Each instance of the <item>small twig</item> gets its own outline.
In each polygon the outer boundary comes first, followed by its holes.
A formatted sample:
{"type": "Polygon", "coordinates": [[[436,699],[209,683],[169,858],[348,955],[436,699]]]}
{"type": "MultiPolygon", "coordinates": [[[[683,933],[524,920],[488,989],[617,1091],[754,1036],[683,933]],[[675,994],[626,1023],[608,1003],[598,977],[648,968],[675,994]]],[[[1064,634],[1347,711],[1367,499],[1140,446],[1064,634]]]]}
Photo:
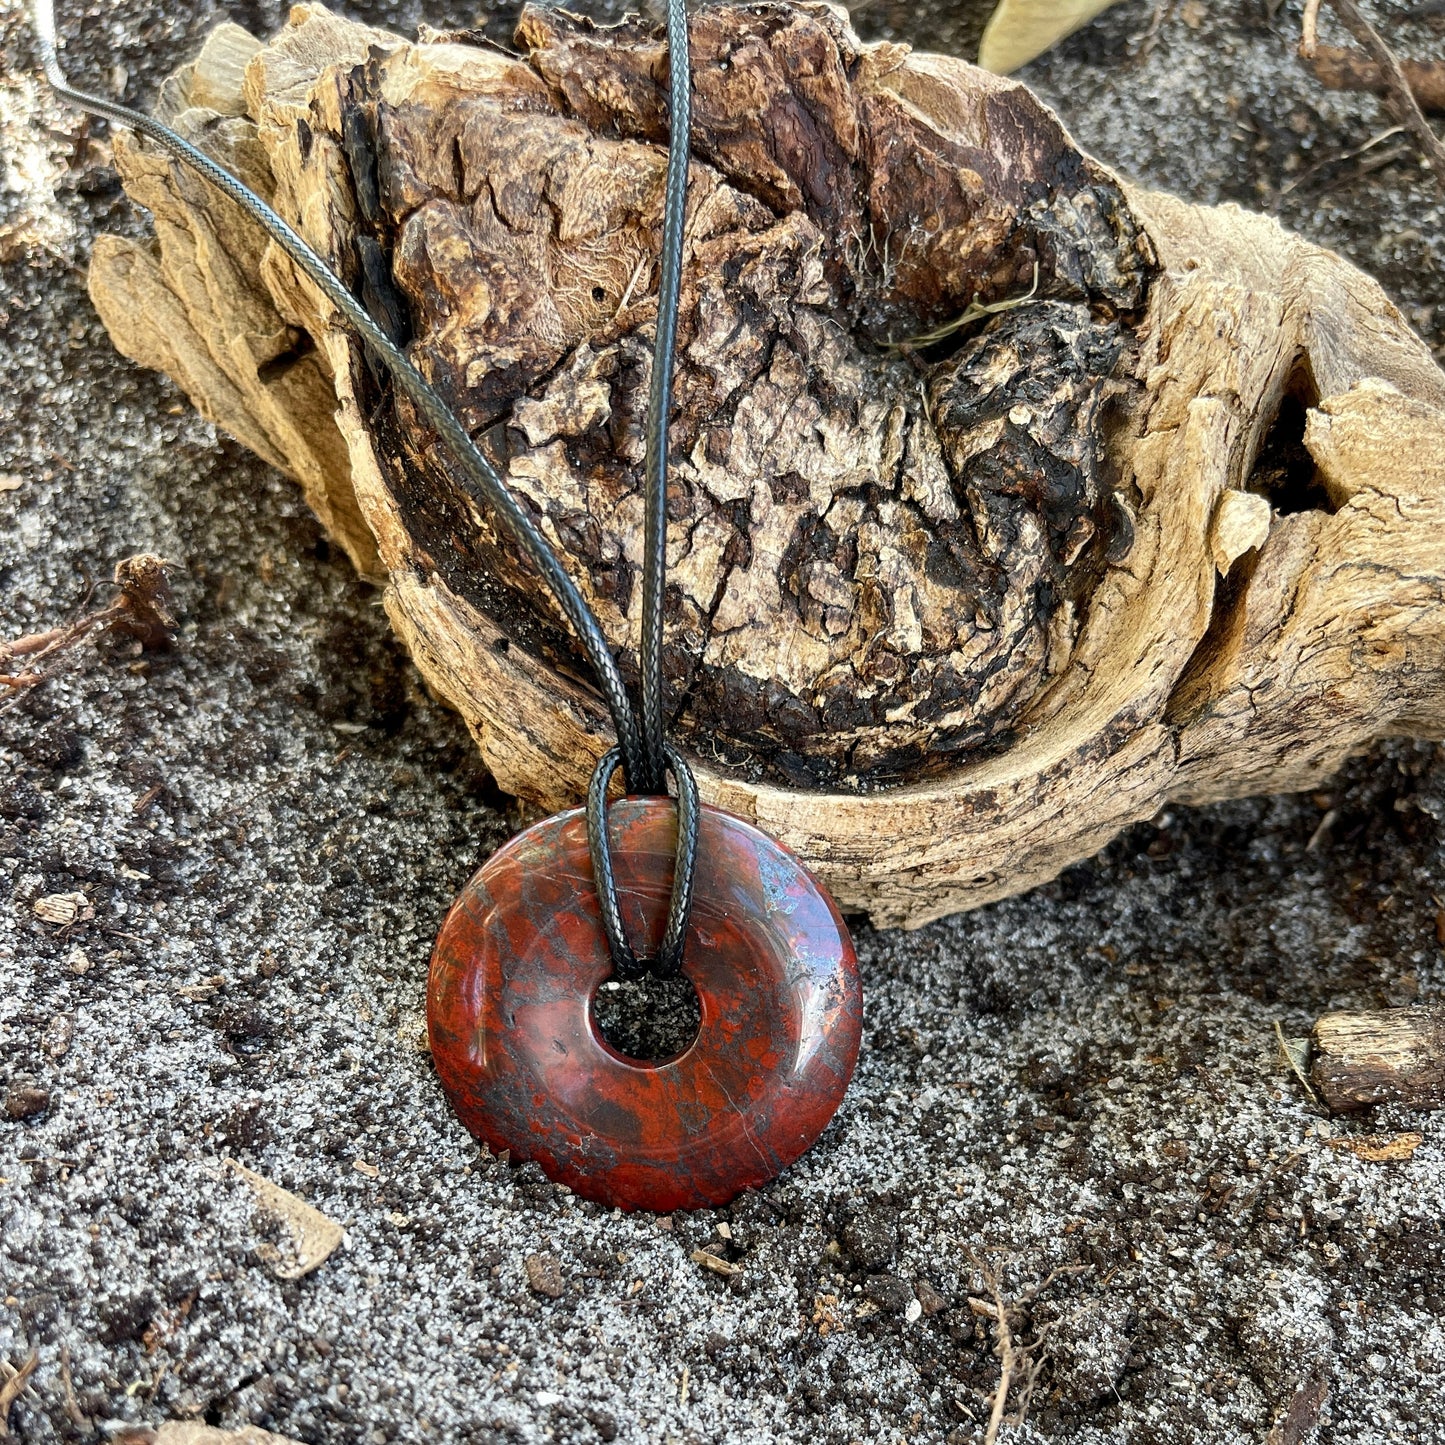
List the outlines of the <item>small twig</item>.
{"type": "MultiPolygon", "coordinates": [[[[1338,155],[1328,157],[1303,172],[1281,188],[1280,196],[1286,195],[1333,167],[1363,156],[1388,140],[1405,134],[1405,127],[1396,125],[1372,137],[1360,146],[1338,155]]],[[[1349,177],[1335,176],[1324,188],[1362,177],[1408,153],[1408,147],[1403,146],[1381,151],[1355,170],[1349,177]]]]}
{"type": "Polygon", "coordinates": [[[0,1387],[0,1438],[9,1438],[9,1415],[14,1403],[25,1390],[28,1380],[38,1366],[38,1352],[33,1350],[30,1356],[17,1368],[4,1364],[7,1377],[0,1387]]]}
{"type": "Polygon", "coordinates": [[[1079,1264],[1059,1267],[1050,1272],[1042,1281],[1026,1289],[1019,1297],[1020,1303],[1030,1303],[1046,1292],[1056,1280],[1090,1272],[1095,1268],[1092,1264],[1079,1264]]]}
{"type": "MultiPolygon", "coordinates": [[[[1379,71],[1388,101],[1400,120],[1418,140],[1441,185],[1445,187],[1445,145],[1433,130],[1425,116],[1397,57],[1352,0],[1330,0],[1333,9],[1379,71]]],[[[1318,54],[1317,27],[1318,2],[1306,6],[1305,22],[1299,53],[1310,62],[1318,54]]]]}
{"type": "Polygon", "coordinates": [[[1041,1281],[1025,1290],[1013,1301],[1005,1301],[996,1273],[970,1250],[969,1257],[991,1295],[988,1301],[970,1297],[968,1301],[972,1313],[994,1322],[995,1352],[1000,1358],[1000,1379],[993,1395],[983,1445],[995,1445],[1003,1422],[1022,1424],[1027,1416],[1033,1390],[1046,1358],[1045,1345],[1049,1326],[1038,1327],[1032,1339],[1024,1341],[1016,1335],[1011,1314],[1017,1313],[1022,1321],[1021,1306],[1030,1304],[1051,1287],[1057,1279],[1091,1271],[1092,1265],[1063,1266],[1052,1271],[1041,1281]],[[1016,1402],[1011,1416],[1006,1412],[1011,1391],[1016,1402]]]}
{"type": "MultiPolygon", "coordinates": [[[[1319,82],[1328,89],[1381,94],[1388,93],[1388,83],[1379,66],[1366,54],[1355,48],[1318,45],[1306,56],[1302,43],[1301,54],[1319,82]]],[[[1445,63],[1400,60],[1400,68],[1411,91],[1423,111],[1445,112],[1445,63]]]]}
{"type": "Polygon", "coordinates": [[[1131,37],[1131,41],[1139,43],[1132,56],[1133,63],[1140,67],[1152,53],[1164,26],[1171,18],[1177,0],[1156,0],[1147,30],[1141,34],[1131,37]]]}
{"type": "Polygon", "coordinates": [[[1309,60],[1313,59],[1318,46],[1318,17],[1322,0],[1306,0],[1302,21],[1302,31],[1299,52],[1302,58],[1309,60]]]}
{"type": "Polygon", "coordinates": [[[72,1423],[80,1429],[89,1432],[93,1427],[93,1423],[81,1408],[74,1389],[71,1368],[71,1353],[69,1345],[62,1345],[60,1353],[60,1370],[62,1386],[64,1392],[66,1413],[72,1423]]]}
{"type": "Polygon", "coordinates": [[[1000,1358],[1000,1379],[995,1391],[984,1438],[984,1445],[995,1445],[1002,1422],[1018,1359],[1009,1322],[1009,1309],[1003,1299],[996,1277],[991,1270],[981,1267],[981,1273],[993,1301],[992,1317],[995,1323],[996,1350],[1000,1358]]]}
{"type": "Polygon", "coordinates": [[[29,664],[28,670],[21,672],[0,672],[0,686],[17,693],[45,681],[48,674],[38,665],[75,646],[96,628],[117,619],[125,610],[124,604],[119,602],[84,616],[68,627],[20,637],[10,642],[0,642],[0,665],[24,657],[29,664]]]}
{"type": "MultiPolygon", "coordinates": [[[[118,562],[112,583],[121,593],[115,600],[65,626],[23,636],[9,641],[0,640],[0,687],[9,691],[0,697],[0,705],[44,681],[50,674],[44,664],[71,650],[97,628],[108,627],[131,634],[149,648],[166,644],[176,628],[165,568],[176,565],[145,553],[118,562]],[[10,664],[23,657],[25,670],[11,670],[10,664]]],[[[87,588],[86,606],[95,589],[93,581],[87,588]]]]}
{"type": "Polygon", "coordinates": [[[648,264],[650,258],[644,255],[639,258],[619,303],[613,319],[618,319],[629,306],[634,289],[641,278],[644,266],[648,264]]]}

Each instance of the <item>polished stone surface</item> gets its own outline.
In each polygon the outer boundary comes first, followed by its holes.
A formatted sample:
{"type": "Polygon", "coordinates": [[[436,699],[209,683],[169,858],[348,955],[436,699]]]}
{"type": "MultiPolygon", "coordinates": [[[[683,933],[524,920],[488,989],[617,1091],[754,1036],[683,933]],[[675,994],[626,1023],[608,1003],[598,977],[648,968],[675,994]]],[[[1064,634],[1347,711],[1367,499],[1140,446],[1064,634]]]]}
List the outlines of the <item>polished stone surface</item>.
{"type": "MultiPolygon", "coordinates": [[[[603,1039],[592,1010],[597,991],[611,973],[580,810],[544,819],[502,847],[467,884],[441,929],[429,974],[428,1023],[436,1069],[463,1123],[494,1149],[537,1161],[553,1179],[606,1204],[663,1211],[720,1204],[777,1176],[816,1140],[843,1098],[856,1061],[861,1027],[861,994],[852,944],[835,905],[804,867],[780,845],[740,819],[705,806],[700,821],[698,876],[683,971],[697,991],[701,1022],[693,1043],[672,1058],[650,1061],[625,1058],[603,1039]]],[[[665,921],[676,836],[675,806],[665,799],[626,799],[610,809],[615,867],[628,935],[650,955],[665,921]]]]}

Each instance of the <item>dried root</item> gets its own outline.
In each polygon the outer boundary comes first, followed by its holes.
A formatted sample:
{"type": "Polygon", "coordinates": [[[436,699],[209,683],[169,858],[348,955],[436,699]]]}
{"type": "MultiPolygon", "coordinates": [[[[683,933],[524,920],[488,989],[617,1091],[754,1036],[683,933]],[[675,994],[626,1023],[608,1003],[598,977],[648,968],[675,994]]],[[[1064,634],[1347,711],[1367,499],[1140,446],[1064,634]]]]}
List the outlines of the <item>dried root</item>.
{"type": "Polygon", "coordinates": [[[114,638],[131,638],[147,651],[163,651],[172,644],[177,623],[173,613],[173,599],[165,568],[174,565],[150,554],[139,554],[117,563],[112,584],[119,592],[108,605],[89,611],[69,625],[20,637],[0,644],[0,705],[51,677],[85,638],[98,631],[114,638]]]}

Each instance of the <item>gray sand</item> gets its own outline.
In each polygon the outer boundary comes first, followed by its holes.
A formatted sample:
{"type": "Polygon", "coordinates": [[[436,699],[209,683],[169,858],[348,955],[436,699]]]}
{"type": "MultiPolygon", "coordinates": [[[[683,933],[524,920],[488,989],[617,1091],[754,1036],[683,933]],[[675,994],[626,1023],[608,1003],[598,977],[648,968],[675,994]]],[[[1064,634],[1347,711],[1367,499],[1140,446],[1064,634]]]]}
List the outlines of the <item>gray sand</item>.
{"type": "MultiPolygon", "coordinates": [[[[998,1365],[971,1305],[987,1264],[1014,1299],[1071,1265],[1026,1305],[1026,1338],[1049,1326],[1024,1441],[1236,1442],[1364,1442],[1445,1440],[1445,1128],[1439,1118],[1387,1109],[1351,1122],[1320,1118],[1281,1063],[1273,1026],[1302,1035],[1321,1010],[1441,998],[1445,983],[1436,919],[1445,898],[1445,756],[1434,746],[1394,743],[1354,762],[1328,795],[1265,799],[1160,816],[1046,889],[909,935],[858,930],[869,1017],[855,1086],[820,1145],[773,1187],[715,1214],[619,1217],[560,1193],[534,1172],[487,1159],[449,1114],[422,1044],[428,946],[450,897],[509,826],[457,720],[426,698],[370,593],[328,548],[292,487],[193,416],[172,387],[115,356],[83,292],[83,261],[97,229],[144,231],[68,115],[35,94],[31,46],[15,0],[3,0],[0,473],[23,480],[0,494],[0,632],[9,637],[78,616],[90,580],[140,550],[176,559],[180,642],[167,657],[86,644],[66,674],[0,712],[0,1094],[49,1106],[21,1122],[0,1116],[0,1361],[39,1363],[10,1420],[21,1441],[91,1440],[170,1419],[258,1425],[307,1441],[956,1442],[978,1440],[998,1365]],[[346,1245],[304,1280],[277,1279],[278,1235],[224,1160],[238,1159],[345,1225],[346,1245]],[[1407,1163],[1370,1163],[1335,1145],[1340,1138],[1414,1130],[1425,1140],[1407,1163]],[[35,917],[35,899],[80,892],[95,915],[62,928],[35,917]],[[725,1278],[690,1260],[709,1241],[742,1269],[725,1278]]],[[[1434,345],[1445,340],[1445,205],[1409,146],[1396,136],[1342,160],[1390,125],[1374,99],[1324,95],[1291,59],[1300,6],[1182,0],[1138,59],[1153,6],[1132,0],[1029,72],[1087,147],[1131,175],[1194,197],[1263,206],[1377,274],[1434,345]]],[[[223,13],[267,33],[282,4],[104,0],[88,5],[73,72],[140,101],[223,13]]],[[[878,3],[859,13],[862,27],[944,47],[976,36],[980,5],[878,3]]],[[[1378,0],[1372,9],[1409,54],[1445,55],[1445,24],[1378,0]]],[[[339,7],[404,29],[423,17],[416,0],[374,0],[339,7]]],[[[473,7],[446,0],[424,18],[473,21],[473,7]]]]}

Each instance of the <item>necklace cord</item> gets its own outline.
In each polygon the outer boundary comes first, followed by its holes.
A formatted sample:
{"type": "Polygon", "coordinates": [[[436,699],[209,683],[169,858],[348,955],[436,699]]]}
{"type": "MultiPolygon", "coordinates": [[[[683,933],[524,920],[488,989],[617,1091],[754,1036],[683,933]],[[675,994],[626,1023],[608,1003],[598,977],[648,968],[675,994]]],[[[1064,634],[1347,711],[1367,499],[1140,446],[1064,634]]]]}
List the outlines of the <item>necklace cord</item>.
{"type": "Polygon", "coordinates": [[[618,744],[600,760],[588,791],[588,836],[604,928],[617,975],[674,974],[681,965],[696,867],[698,806],[696,784],[684,759],[666,742],[662,713],[662,613],[665,585],[667,439],[682,260],[690,123],[690,63],[685,0],[669,0],[667,22],[671,76],[671,121],[657,328],[649,406],[645,473],[644,606],[641,669],[645,729],[640,729],[625,682],[599,622],[535,522],[438,393],[379,326],[331,267],[274,209],[198,147],[152,116],[71,86],[59,62],[53,0],[34,0],[33,14],[45,77],[56,94],[80,109],[144,135],[223,192],[269,235],[346,321],[454,457],[468,486],[489,508],[546,583],[583,648],[613,722],[618,744]],[[620,765],[635,791],[665,794],[668,771],[678,786],[678,842],[670,907],[661,950],[648,964],[641,964],[626,938],[618,904],[606,818],[606,788],[620,765]]]}
{"type": "Polygon", "coordinates": [[[687,933],[698,848],[698,799],[696,783],[684,759],[666,742],[663,706],[662,644],[666,573],[668,443],[684,243],[691,118],[691,60],[685,0],[667,0],[670,117],[657,316],[647,420],[644,477],[645,515],[642,638],[640,658],[644,781],[628,775],[636,790],[664,795],[669,771],[677,784],[677,841],[670,905],[661,945],[652,960],[640,962],[627,937],[618,901],[607,819],[607,789],[621,759],[617,749],[600,759],[589,786],[587,806],[588,842],[604,928],[617,977],[674,976],[680,971],[687,933]]]}
{"type": "Polygon", "coordinates": [[[689,162],[691,114],[691,70],[685,0],[668,0],[667,22],[670,81],[670,126],[656,326],[645,449],[645,522],[641,670],[642,739],[648,791],[665,791],[665,728],[663,718],[664,680],[662,658],[667,529],[667,477],[669,422],[671,417],[689,162]]]}

